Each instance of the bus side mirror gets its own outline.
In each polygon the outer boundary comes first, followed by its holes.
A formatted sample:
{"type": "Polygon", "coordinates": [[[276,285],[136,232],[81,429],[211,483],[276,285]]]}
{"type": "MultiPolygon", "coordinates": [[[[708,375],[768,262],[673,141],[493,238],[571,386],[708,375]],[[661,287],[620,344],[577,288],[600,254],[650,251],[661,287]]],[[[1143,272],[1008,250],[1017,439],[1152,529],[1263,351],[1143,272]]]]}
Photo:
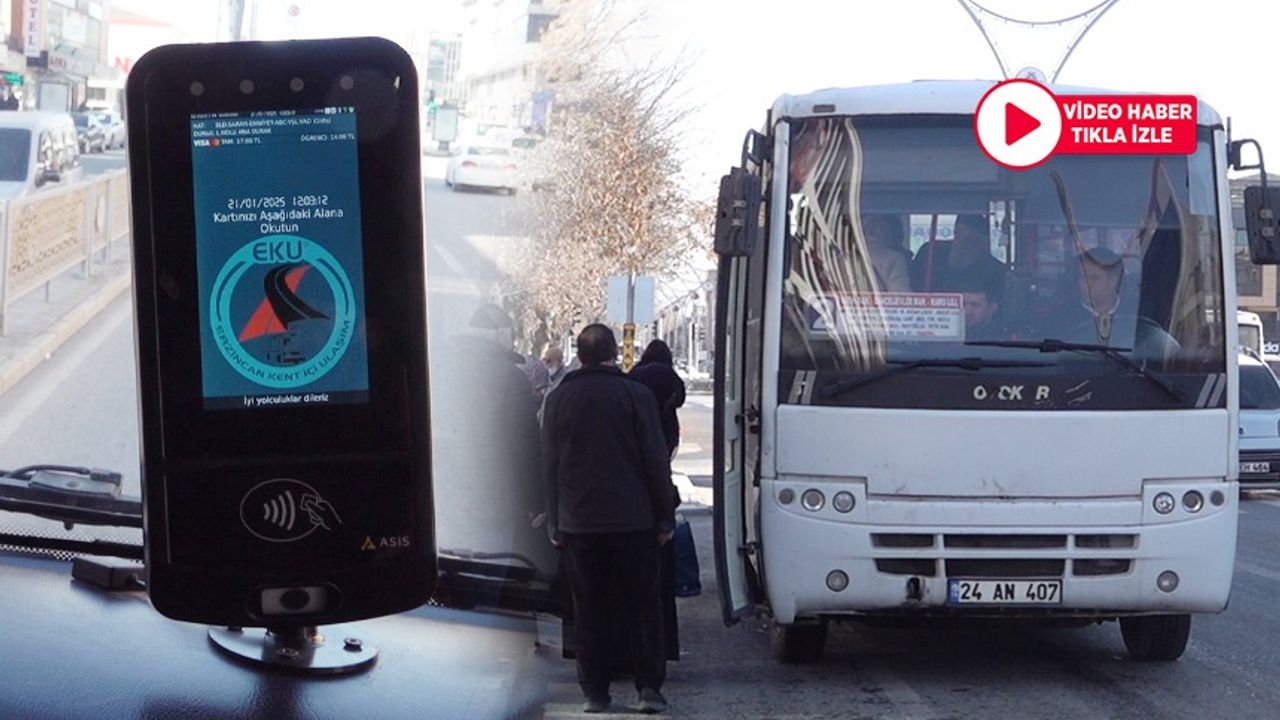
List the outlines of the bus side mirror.
{"type": "Polygon", "coordinates": [[[1280,265],[1280,229],[1277,225],[1277,220],[1280,216],[1280,188],[1268,185],[1268,180],[1260,144],[1251,138],[1230,142],[1227,149],[1229,166],[1235,170],[1258,169],[1260,185],[1244,188],[1244,203],[1246,234],[1251,260],[1255,265],[1280,265]],[[1257,155],[1257,163],[1245,162],[1243,151],[1246,145],[1253,145],[1257,155]]]}
{"type": "Polygon", "coordinates": [[[714,247],[717,254],[724,256],[749,256],[753,252],[759,232],[759,216],[762,196],[759,177],[740,167],[735,167],[721,179],[714,234],[714,247]]]}
{"type": "Polygon", "coordinates": [[[1263,185],[1246,187],[1244,191],[1244,204],[1247,239],[1251,259],[1254,264],[1263,265],[1273,265],[1280,264],[1280,229],[1277,225],[1277,220],[1280,216],[1280,187],[1263,185]]]}

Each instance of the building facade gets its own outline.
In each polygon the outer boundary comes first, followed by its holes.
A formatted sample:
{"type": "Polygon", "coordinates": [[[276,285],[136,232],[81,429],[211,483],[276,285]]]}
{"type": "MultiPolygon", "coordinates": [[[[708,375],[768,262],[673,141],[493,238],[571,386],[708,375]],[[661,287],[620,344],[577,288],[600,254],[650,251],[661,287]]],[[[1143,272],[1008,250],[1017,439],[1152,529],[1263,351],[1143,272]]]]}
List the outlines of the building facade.
{"type": "Polygon", "coordinates": [[[21,95],[23,108],[59,111],[71,111],[83,106],[93,97],[90,86],[119,77],[118,71],[109,64],[107,51],[109,15],[108,0],[12,0],[8,3],[10,21],[20,32],[19,42],[24,61],[21,95]]]}
{"type": "Polygon", "coordinates": [[[455,102],[462,98],[463,90],[460,73],[463,43],[462,35],[458,33],[447,34],[432,32],[427,43],[426,62],[421,66],[425,68],[421,84],[427,100],[434,100],[438,103],[455,102]]]}
{"type": "Polygon", "coordinates": [[[461,43],[467,50],[461,60],[462,90],[468,115],[479,121],[521,127],[536,125],[539,117],[545,114],[545,94],[540,93],[540,85],[535,64],[535,52],[543,34],[559,13],[543,0],[463,0],[464,17],[461,43]]]}
{"type": "Polygon", "coordinates": [[[670,346],[677,369],[691,377],[710,376],[714,368],[714,330],[716,283],[716,270],[707,271],[701,282],[661,309],[656,315],[654,334],[670,346]]]}

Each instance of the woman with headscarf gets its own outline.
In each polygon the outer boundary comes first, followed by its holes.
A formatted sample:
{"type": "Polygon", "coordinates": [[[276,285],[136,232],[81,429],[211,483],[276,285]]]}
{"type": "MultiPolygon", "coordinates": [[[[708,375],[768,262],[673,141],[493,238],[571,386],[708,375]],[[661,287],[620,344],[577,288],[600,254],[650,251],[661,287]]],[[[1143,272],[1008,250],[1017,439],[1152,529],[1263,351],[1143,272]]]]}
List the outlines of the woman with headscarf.
{"type": "MultiPolygon", "coordinates": [[[[677,409],[684,404],[686,392],[684,382],[674,371],[672,354],[668,345],[661,340],[653,340],[645,349],[638,364],[627,375],[649,388],[657,398],[661,423],[668,452],[673,456],[678,445],[680,435],[677,409]]],[[[661,587],[665,641],[668,660],[679,660],[679,640],[675,596],[676,561],[675,556],[675,543],[665,543],[662,548],[662,570],[661,587]]],[[[678,505],[679,497],[677,492],[676,497],[678,505]]]]}
{"type": "Polygon", "coordinates": [[[663,340],[653,340],[645,349],[638,364],[630,371],[629,376],[648,387],[657,398],[664,435],[667,445],[668,452],[673,454],[679,443],[679,423],[676,410],[685,403],[685,384],[674,370],[672,354],[668,345],[663,340]]]}

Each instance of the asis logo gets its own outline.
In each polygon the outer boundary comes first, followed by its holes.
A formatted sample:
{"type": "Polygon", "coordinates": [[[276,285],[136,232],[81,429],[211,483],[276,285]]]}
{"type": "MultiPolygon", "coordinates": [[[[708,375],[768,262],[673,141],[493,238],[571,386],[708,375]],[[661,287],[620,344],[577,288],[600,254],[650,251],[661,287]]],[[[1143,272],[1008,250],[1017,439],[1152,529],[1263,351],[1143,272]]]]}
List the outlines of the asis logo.
{"type": "Polygon", "coordinates": [[[292,235],[272,235],[249,242],[230,256],[216,277],[210,299],[210,321],[214,339],[225,360],[241,375],[256,384],[275,389],[289,389],[312,383],[332,370],[350,346],[356,315],[354,293],[349,277],[333,255],[312,240],[292,235]]]}
{"type": "Polygon", "coordinates": [[[412,544],[410,536],[384,536],[375,540],[372,536],[366,536],[361,545],[360,549],[363,551],[373,551],[385,549],[398,549],[409,548],[412,544]]]}

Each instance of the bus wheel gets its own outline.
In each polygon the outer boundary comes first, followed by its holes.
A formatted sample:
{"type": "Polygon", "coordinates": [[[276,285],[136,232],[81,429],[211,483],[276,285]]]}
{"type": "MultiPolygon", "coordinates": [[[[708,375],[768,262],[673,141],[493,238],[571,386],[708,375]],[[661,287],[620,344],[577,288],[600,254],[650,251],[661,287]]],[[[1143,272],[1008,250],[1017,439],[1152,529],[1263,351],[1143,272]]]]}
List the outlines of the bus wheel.
{"type": "Polygon", "coordinates": [[[1177,659],[1183,654],[1188,642],[1191,623],[1190,614],[1165,615],[1123,617],[1119,619],[1123,640],[1131,658],[1138,661],[1172,661],[1177,659]]]}
{"type": "Polygon", "coordinates": [[[827,634],[827,624],[824,620],[815,623],[786,625],[772,621],[770,627],[770,644],[772,652],[776,659],[785,664],[799,664],[815,662],[820,659],[824,651],[827,634]]]}

